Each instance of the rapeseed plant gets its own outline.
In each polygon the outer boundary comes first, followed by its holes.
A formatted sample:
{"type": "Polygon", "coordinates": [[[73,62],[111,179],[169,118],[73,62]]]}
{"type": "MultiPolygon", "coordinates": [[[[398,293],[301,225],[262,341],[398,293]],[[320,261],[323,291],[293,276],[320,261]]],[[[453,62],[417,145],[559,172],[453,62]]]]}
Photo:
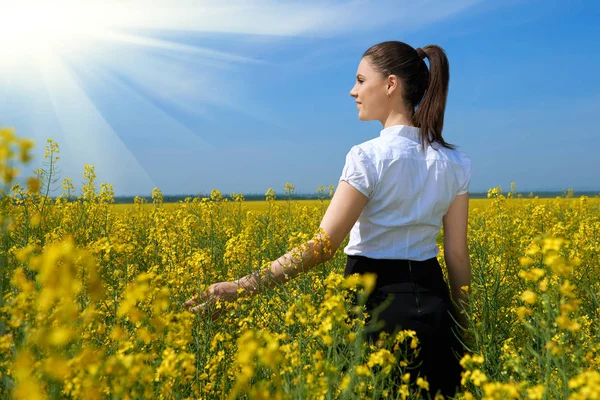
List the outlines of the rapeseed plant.
{"type": "MultiPolygon", "coordinates": [[[[416,376],[414,360],[421,346],[414,331],[403,330],[394,335],[382,334],[376,342],[366,341],[365,300],[375,285],[374,275],[344,277],[345,255],[340,251],[326,263],[260,295],[214,305],[221,315],[217,320],[192,314],[182,307],[183,301],[215,281],[231,281],[263,267],[288,251],[307,251],[303,244],[312,239],[327,243],[326,233],[317,229],[334,187],[318,187],[320,200],[311,207],[290,199],[296,188],[288,182],[284,187],[285,200],[279,202],[272,187],[266,192],[264,208],[250,210],[241,194],[226,197],[216,188],[207,199],[189,198],[167,208],[160,189],[153,189],[151,205],[139,196],[124,213],[114,212],[114,193],[110,184],[97,184],[93,166],[85,165],[80,195],[69,177],[62,180],[62,194],[52,197],[52,182],[58,182],[60,150],[54,140],[47,141],[44,165],[22,186],[16,182],[21,164],[30,162],[33,142],[18,138],[13,129],[0,128],[0,176],[5,187],[0,198],[2,237],[0,252],[0,398],[124,398],[273,398],[277,399],[324,398],[423,398],[430,388],[425,376],[416,376]]],[[[499,187],[490,189],[485,205],[471,209],[469,224],[469,245],[473,278],[466,312],[468,353],[463,357],[461,399],[525,398],[530,399],[571,399],[598,398],[600,391],[599,266],[600,199],[587,197],[575,198],[572,190],[557,199],[522,198],[513,184],[506,196],[499,187]]],[[[437,242],[443,247],[442,232],[437,242]]]]}

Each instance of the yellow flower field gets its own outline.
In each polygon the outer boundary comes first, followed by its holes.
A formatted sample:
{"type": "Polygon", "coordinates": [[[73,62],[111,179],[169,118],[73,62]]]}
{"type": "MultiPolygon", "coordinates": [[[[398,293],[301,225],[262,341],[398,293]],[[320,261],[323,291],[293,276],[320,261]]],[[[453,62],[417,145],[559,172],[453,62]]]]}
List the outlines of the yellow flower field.
{"type": "MultiPolygon", "coordinates": [[[[98,186],[92,165],[83,170],[84,186],[75,189],[70,179],[62,179],[62,192],[55,198],[48,197],[57,180],[58,145],[49,140],[45,160],[25,186],[15,183],[19,165],[29,161],[32,142],[18,138],[11,129],[0,130],[0,174],[5,188],[1,198],[2,243],[0,249],[0,398],[35,399],[49,398],[110,399],[162,398],[167,399],[303,399],[426,398],[428,385],[425,379],[411,379],[411,361],[420,344],[413,331],[403,331],[369,346],[366,342],[362,309],[350,307],[350,295],[364,300],[373,283],[372,276],[343,278],[345,258],[341,248],[332,260],[264,294],[220,305],[227,310],[216,320],[186,312],[183,302],[216,281],[234,280],[264,266],[313,237],[329,202],[329,194],[321,187],[322,200],[309,201],[276,200],[271,189],[263,202],[245,202],[241,194],[228,199],[215,189],[208,199],[190,198],[176,204],[163,204],[161,192],[155,188],[151,205],[138,198],[133,206],[113,205],[114,194],[109,183],[98,186]]],[[[485,199],[471,201],[469,229],[472,280],[467,339],[469,354],[463,358],[462,399],[600,399],[600,260],[600,198],[566,196],[554,199],[520,198],[494,187],[485,199]]],[[[286,193],[293,193],[294,187],[286,184],[286,193]]],[[[444,269],[443,252],[438,256],[444,269]]]]}
{"type": "MultiPolygon", "coordinates": [[[[248,211],[265,211],[270,202],[266,201],[244,201],[244,209],[248,211]]],[[[469,200],[469,209],[472,210],[489,207],[493,202],[489,199],[475,198],[469,200]]],[[[329,198],[325,198],[322,200],[294,200],[294,203],[300,206],[306,206],[310,208],[324,204],[327,206],[329,203],[329,198]]],[[[134,206],[130,204],[114,204],[113,211],[118,214],[124,213],[134,206]]],[[[552,203],[555,199],[543,198],[535,198],[536,204],[543,205],[552,203]]],[[[163,206],[167,211],[177,207],[179,203],[164,203],[163,206]]],[[[564,203],[570,205],[580,199],[564,197],[562,199],[564,203]]],[[[150,211],[154,207],[153,204],[147,203],[138,205],[150,211]]],[[[510,207],[515,206],[520,207],[529,200],[525,197],[523,200],[513,205],[507,205],[510,207]]],[[[280,199],[275,199],[278,204],[287,201],[280,199]]],[[[231,199],[227,199],[231,204],[231,199]]],[[[227,207],[231,205],[226,205],[222,207],[227,207]]],[[[534,199],[528,199],[531,201],[534,199]]]]}

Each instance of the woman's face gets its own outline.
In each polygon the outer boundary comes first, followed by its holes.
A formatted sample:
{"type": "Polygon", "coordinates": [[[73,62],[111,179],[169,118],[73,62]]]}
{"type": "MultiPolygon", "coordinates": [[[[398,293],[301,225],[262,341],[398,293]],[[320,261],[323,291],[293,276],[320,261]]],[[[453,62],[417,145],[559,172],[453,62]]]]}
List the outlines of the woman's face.
{"type": "Polygon", "coordinates": [[[389,103],[387,95],[388,88],[386,79],[377,71],[373,67],[366,56],[360,61],[357,71],[356,82],[349,94],[356,99],[359,119],[363,121],[372,120],[381,120],[387,116],[389,103]]]}

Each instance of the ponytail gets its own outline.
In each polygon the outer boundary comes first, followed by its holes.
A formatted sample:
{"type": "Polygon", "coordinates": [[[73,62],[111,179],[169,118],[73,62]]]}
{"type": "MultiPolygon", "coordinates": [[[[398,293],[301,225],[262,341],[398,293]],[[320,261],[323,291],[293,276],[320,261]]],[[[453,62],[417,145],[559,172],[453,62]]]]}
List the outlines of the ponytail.
{"type": "Polygon", "coordinates": [[[412,118],[412,122],[415,126],[420,128],[421,137],[421,141],[424,147],[426,142],[429,143],[438,142],[443,146],[448,148],[455,149],[454,145],[449,144],[443,139],[442,134],[449,82],[449,65],[448,60],[443,49],[436,45],[429,45],[421,49],[417,49],[416,52],[420,58],[426,57],[429,61],[429,78],[423,99],[420,102],[412,118]]]}
{"type": "Polygon", "coordinates": [[[447,148],[453,149],[457,147],[446,142],[442,137],[442,133],[449,80],[449,65],[448,60],[443,49],[435,44],[416,49],[405,43],[397,41],[387,41],[372,46],[362,56],[368,57],[372,64],[385,77],[393,74],[399,77],[403,83],[403,102],[410,106],[413,113],[411,120],[413,126],[420,128],[421,142],[423,146],[437,142],[447,148]],[[429,70],[423,58],[429,59],[429,70]]]}

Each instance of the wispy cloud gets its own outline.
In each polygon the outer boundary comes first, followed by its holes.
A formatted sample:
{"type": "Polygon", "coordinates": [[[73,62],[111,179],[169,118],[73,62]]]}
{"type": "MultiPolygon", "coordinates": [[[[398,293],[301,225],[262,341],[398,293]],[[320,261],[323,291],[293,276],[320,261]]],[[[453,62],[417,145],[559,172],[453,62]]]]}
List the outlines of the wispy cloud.
{"type": "Polygon", "coordinates": [[[136,0],[109,5],[113,13],[109,24],[116,27],[140,29],[181,30],[193,32],[211,32],[264,35],[296,36],[322,34],[328,35],[379,28],[386,24],[395,24],[413,28],[455,15],[482,2],[475,0],[464,0],[454,1],[432,0],[419,2],[396,0],[371,1],[365,0],[337,1],[273,1],[263,0],[249,1],[235,0],[224,2],[217,0],[180,0],[176,1],[162,0],[146,1],[136,0]]]}

